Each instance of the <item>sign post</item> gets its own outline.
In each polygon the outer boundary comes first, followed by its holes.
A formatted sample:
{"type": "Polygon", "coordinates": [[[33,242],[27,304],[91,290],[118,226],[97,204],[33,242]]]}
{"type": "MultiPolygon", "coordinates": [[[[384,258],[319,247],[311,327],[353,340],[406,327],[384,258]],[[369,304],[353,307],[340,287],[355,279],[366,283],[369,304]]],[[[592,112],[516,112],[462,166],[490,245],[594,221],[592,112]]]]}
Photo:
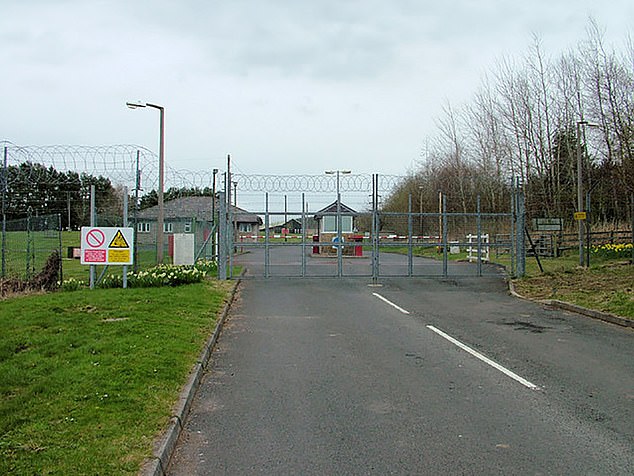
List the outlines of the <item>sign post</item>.
{"type": "Polygon", "coordinates": [[[101,227],[91,226],[91,227],[81,227],[81,253],[80,260],[81,264],[90,265],[121,265],[125,266],[133,264],[134,252],[133,227],[101,227]]]}

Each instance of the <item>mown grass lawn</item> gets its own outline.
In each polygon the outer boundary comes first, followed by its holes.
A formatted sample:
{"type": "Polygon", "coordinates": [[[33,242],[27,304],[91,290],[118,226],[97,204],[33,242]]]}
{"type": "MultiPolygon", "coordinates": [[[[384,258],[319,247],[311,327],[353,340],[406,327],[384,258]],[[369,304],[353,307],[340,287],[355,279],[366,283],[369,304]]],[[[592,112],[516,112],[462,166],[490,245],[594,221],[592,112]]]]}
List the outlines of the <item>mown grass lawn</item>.
{"type": "Polygon", "coordinates": [[[211,333],[228,291],[226,283],[206,281],[202,283],[178,287],[131,289],[102,289],[19,297],[0,302],[0,474],[136,474],[144,458],[150,455],[154,438],[166,426],[174,403],[205,341],[211,333]]]}

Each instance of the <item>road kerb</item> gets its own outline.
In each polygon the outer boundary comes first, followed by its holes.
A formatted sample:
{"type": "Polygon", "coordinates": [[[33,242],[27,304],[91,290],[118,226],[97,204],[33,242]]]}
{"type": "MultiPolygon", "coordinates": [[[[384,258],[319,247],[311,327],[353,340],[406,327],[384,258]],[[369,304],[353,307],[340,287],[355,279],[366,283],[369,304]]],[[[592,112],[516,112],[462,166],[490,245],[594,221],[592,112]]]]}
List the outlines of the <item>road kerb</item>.
{"type": "Polygon", "coordinates": [[[634,328],[634,320],[626,318],[609,313],[586,308],[578,305],[563,301],[557,300],[539,300],[526,297],[516,292],[512,280],[508,278],[509,290],[510,294],[520,299],[530,301],[580,314],[589,317],[607,322],[625,327],[630,327],[634,328]]]}
{"type": "Polygon", "coordinates": [[[183,425],[191,407],[192,402],[201,380],[203,372],[206,368],[211,356],[213,348],[217,340],[235,297],[240,280],[237,280],[231,290],[230,295],[221,313],[211,337],[207,340],[198,360],[192,369],[187,383],[181,391],[168,426],[155,443],[152,457],[146,460],[142,465],[139,472],[139,476],[165,476],[171,458],[182,430],[183,425]]]}

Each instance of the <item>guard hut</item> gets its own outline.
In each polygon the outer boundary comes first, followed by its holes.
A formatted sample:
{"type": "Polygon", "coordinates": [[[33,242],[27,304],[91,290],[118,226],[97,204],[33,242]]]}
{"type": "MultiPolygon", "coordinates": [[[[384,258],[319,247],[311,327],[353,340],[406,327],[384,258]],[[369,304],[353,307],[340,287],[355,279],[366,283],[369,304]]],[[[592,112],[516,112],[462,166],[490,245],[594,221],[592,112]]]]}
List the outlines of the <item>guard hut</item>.
{"type": "MultiPolygon", "coordinates": [[[[338,224],[338,203],[336,201],[315,213],[314,218],[317,225],[317,234],[313,236],[313,240],[317,242],[330,242],[334,245],[322,246],[313,246],[313,253],[317,253],[327,255],[337,255],[337,249],[336,243],[339,235],[338,224]]],[[[340,201],[339,203],[339,211],[341,215],[341,235],[343,243],[352,243],[361,241],[363,237],[356,234],[356,219],[360,214],[340,201]]],[[[346,246],[342,247],[342,254],[350,256],[360,256],[362,253],[362,245],[346,246]]]]}

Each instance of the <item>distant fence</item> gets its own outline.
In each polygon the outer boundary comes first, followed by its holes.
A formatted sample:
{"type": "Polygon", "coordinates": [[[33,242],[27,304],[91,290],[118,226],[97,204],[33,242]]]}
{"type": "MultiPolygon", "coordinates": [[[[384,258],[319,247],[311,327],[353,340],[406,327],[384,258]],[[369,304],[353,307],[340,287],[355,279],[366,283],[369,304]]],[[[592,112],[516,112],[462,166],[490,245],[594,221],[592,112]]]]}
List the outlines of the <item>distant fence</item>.
{"type": "MultiPolygon", "coordinates": [[[[558,257],[564,252],[570,250],[577,250],[579,242],[578,233],[542,232],[531,232],[532,239],[535,246],[535,253],[540,256],[553,257],[558,257]]],[[[632,231],[628,230],[612,230],[610,231],[599,231],[584,234],[586,242],[586,246],[592,247],[606,244],[627,244],[633,242],[632,231]]]]}
{"type": "Polygon", "coordinates": [[[49,256],[54,252],[61,253],[61,218],[59,214],[40,216],[30,216],[25,218],[5,221],[2,223],[1,246],[1,261],[0,278],[19,278],[28,280],[41,271],[49,256]]]}

